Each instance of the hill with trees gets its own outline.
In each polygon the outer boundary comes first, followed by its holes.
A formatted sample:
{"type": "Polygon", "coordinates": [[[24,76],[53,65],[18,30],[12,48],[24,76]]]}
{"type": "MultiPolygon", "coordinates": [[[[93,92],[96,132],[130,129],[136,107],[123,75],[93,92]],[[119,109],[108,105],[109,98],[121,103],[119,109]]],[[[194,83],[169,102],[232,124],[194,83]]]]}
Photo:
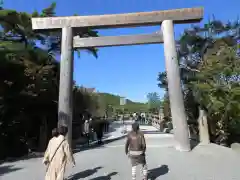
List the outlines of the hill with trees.
{"type": "Polygon", "coordinates": [[[147,109],[148,107],[146,103],[134,102],[128,99],[126,99],[126,104],[121,106],[120,103],[121,96],[108,93],[98,93],[98,96],[99,94],[101,100],[105,103],[103,106],[107,107],[105,106],[111,107],[114,112],[119,113],[130,113],[142,111],[146,111],[149,109],[147,109]]]}

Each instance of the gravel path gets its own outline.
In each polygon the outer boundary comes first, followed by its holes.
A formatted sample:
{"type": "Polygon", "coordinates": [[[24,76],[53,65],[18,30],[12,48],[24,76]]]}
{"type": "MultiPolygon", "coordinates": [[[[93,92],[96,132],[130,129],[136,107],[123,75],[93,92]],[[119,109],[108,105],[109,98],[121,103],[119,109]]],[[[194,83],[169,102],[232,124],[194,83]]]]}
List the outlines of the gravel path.
{"type": "MultiPolygon", "coordinates": [[[[230,149],[211,144],[206,146],[197,146],[192,152],[178,152],[173,148],[174,142],[172,135],[167,134],[156,133],[154,129],[146,126],[142,126],[143,131],[146,131],[147,151],[147,157],[150,179],[169,180],[240,180],[240,173],[239,169],[240,165],[240,154],[236,153],[230,149]]],[[[81,151],[74,155],[77,163],[76,167],[72,168],[68,168],[66,175],[71,180],[77,180],[81,179],[90,180],[127,180],[131,179],[131,170],[130,163],[124,152],[124,147],[125,139],[121,139],[106,144],[103,146],[81,151]]],[[[41,163],[41,158],[36,158],[27,160],[10,163],[5,163],[0,166],[0,180],[44,180],[44,167],[41,163]]]]}

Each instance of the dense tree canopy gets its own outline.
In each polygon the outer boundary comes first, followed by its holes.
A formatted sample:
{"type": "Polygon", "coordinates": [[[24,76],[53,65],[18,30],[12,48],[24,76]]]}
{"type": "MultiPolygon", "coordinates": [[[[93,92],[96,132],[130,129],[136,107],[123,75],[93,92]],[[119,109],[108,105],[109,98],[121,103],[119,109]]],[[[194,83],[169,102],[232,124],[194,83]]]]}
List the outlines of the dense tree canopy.
{"type": "Polygon", "coordinates": [[[153,113],[158,113],[162,104],[160,98],[159,94],[156,92],[152,92],[147,94],[148,104],[149,111],[153,113]]]}
{"type": "MultiPolygon", "coordinates": [[[[9,155],[14,156],[22,155],[29,148],[40,150],[44,149],[51,130],[57,123],[58,94],[59,82],[59,63],[54,56],[60,53],[61,41],[61,32],[57,31],[51,31],[42,33],[32,31],[31,24],[31,17],[40,17],[55,16],[55,11],[56,3],[52,3],[48,8],[43,9],[41,13],[35,12],[31,14],[23,12],[18,12],[14,10],[1,8],[0,13],[0,23],[1,27],[0,34],[0,111],[0,139],[1,147],[0,154],[1,158],[9,155]],[[14,149],[19,149],[18,153],[14,149]]],[[[96,100],[89,94],[84,93],[76,84],[74,87],[74,101],[75,106],[74,113],[74,119],[79,118],[81,113],[88,109],[93,110],[96,100]]],[[[97,32],[89,29],[82,29],[82,32],[75,32],[80,36],[97,36],[97,32]]],[[[96,56],[98,55],[96,49],[86,49],[96,56]]]]}

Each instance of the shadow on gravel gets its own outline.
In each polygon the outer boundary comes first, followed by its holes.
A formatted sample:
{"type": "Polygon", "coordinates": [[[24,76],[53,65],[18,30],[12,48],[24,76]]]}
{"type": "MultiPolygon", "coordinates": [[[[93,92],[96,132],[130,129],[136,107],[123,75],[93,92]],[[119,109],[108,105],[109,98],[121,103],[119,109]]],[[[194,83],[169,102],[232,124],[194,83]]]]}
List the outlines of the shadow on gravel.
{"type": "Polygon", "coordinates": [[[0,166],[0,176],[5,175],[3,174],[10,173],[21,169],[23,168],[14,168],[14,166],[12,165],[7,165],[5,166],[0,166]]]}
{"type": "Polygon", "coordinates": [[[109,173],[109,174],[105,176],[100,176],[95,178],[89,179],[92,180],[111,180],[112,178],[111,177],[116,175],[119,173],[115,172],[111,172],[113,173],[109,173]]]}
{"type": "Polygon", "coordinates": [[[157,168],[151,169],[148,171],[148,178],[151,180],[155,180],[159,177],[168,173],[169,171],[169,169],[167,165],[163,165],[157,168]]]}
{"type": "Polygon", "coordinates": [[[104,168],[102,167],[95,167],[97,168],[90,169],[84,170],[86,171],[79,172],[73,175],[70,176],[70,178],[69,176],[67,180],[77,180],[87,178],[88,180],[88,177],[96,173],[97,173],[98,170],[104,168]]]}

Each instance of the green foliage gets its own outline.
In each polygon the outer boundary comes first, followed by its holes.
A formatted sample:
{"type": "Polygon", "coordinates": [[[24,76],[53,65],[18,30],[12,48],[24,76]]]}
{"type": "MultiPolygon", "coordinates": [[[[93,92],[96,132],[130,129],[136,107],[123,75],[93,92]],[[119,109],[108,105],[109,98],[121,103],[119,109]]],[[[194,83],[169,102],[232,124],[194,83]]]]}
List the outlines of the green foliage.
{"type": "Polygon", "coordinates": [[[160,109],[161,105],[162,107],[162,102],[161,102],[159,94],[156,92],[150,92],[152,93],[148,93],[147,97],[148,101],[148,107],[150,112],[154,113],[158,113],[160,109]]]}
{"type": "MultiPolygon", "coordinates": [[[[0,23],[1,27],[0,32],[0,70],[1,74],[0,79],[0,140],[1,144],[0,155],[0,159],[9,156],[20,156],[27,152],[29,147],[33,150],[44,150],[48,139],[51,133],[51,129],[57,125],[57,119],[59,80],[60,67],[58,62],[55,58],[56,54],[60,53],[61,45],[61,32],[56,31],[42,32],[32,32],[31,17],[44,17],[55,16],[55,11],[56,3],[52,3],[50,6],[39,13],[36,11],[31,14],[23,12],[18,12],[14,10],[1,8],[0,11],[0,23]],[[40,42],[45,48],[37,47],[35,42],[40,42]]],[[[97,99],[93,94],[89,93],[83,92],[81,87],[74,85],[74,112],[73,121],[79,121],[82,113],[86,111],[95,111],[97,104],[97,99]]],[[[97,32],[88,28],[76,33],[80,36],[88,37],[92,35],[97,36],[97,32]]],[[[96,49],[86,49],[96,57],[96,49]]]]}
{"type": "Polygon", "coordinates": [[[170,104],[168,92],[167,90],[166,92],[163,99],[162,105],[164,118],[166,121],[171,121],[171,113],[170,104]]]}
{"type": "MultiPolygon", "coordinates": [[[[236,51],[234,46],[230,46],[220,39],[215,41],[215,42],[212,48],[209,48],[206,53],[204,58],[204,62],[199,68],[200,72],[196,74],[198,80],[191,82],[193,86],[196,96],[201,104],[208,108],[208,113],[210,118],[218,118],[218,125],[217,127],[222,136],[227,136],[229,132],[229,129],[234,129],[232,125],[236,123],[236,122],[240,116],[240,108],[239,104],[240,98],[239,94],[240,84],[240,59],[236,57],[236,51]],[[202,78],[202,75],[198,76],[199,73],[205,74],[207,78],[202,78]]],[[[223,138],[227,140],[227,137],[223,138]]],[[[239,133],[237,132],[231,132],[234,133],[239,133]]]]}
{"type": "Polygon", "coordinates": [[[147,111],[147,104],[143,103],[134,102],[128,99],[126,100],[126,104],[122,106],[120,106],[120,99],[121,97],[119,96],[107,93],[98,93],[101,98],[102,102],[102,107],[109,107],[109,106],[114,110],[110,110],[117,113],[123,113],[122,111],[124,110],[124,114],[125,113],[144,111],[144,112],[147,111]]]}

